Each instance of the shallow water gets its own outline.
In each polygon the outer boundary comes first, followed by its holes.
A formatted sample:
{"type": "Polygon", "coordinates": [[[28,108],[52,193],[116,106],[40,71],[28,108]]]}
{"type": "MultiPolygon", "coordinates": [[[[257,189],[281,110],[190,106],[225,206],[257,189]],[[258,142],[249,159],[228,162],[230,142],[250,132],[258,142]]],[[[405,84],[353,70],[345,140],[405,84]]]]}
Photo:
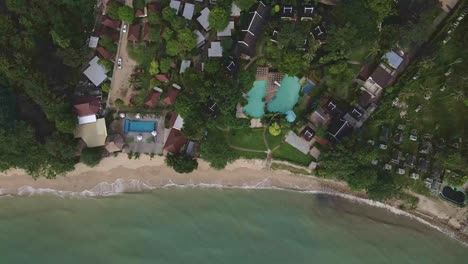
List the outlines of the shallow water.
{"type": "Polygon", "coordinates": [[[468,248],[445,235],[408,218],[390,213],[384,209],[376,208],[332,196],[269,190],[233,190],[178,188],[168,188],[142,194],[129,194],[97,199],[89,198],[81,199],[61,198],[53,196],[13,197],[0,197],[0,263],[257,263],[464,263],[468,257],[468,248]]]}

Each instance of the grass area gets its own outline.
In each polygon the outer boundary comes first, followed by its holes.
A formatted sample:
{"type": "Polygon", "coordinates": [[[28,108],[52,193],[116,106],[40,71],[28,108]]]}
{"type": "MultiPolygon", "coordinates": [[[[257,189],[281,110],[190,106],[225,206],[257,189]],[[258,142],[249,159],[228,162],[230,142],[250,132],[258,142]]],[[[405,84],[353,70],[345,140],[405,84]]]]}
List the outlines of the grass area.
{"type": "Polygon", "coordinates": [[[296,164],[304,166],[308,166],[313,159],[313,157],[309,155],[304,154],[288,144],[282,144],[280,148],[273,152],[273,158],[281,160],[283,160],[296,164]]]}
{"type": "Polygon", "coordinates": [[[311,175],[307,170],[303,169],[301,169],[286,165],[282,164],[277,164],[273,163],[271,166],[271,169],[276,170],[284,170],[289,171],[294,174],[298,174],[311,175]]]}
{"type": "Polygon", "coordinates": [[[248,159],[265,159],[266,157],[266,153],[247,152],[244,151],[232,150],[237,152],[241,158],[248,159]]]}
{"type": "Polygon", "coordinates": [[[266,139],[271,150],[277,146],[281,143],[284,138],[284,134],[283,131],[280,135],[276,136],[271,135],[267,130],[265,134],[266,135],[266,139]]]}
{"type": "Polygon", "coordinates": [[[256,129],[244,128],[242,129],[230,130],[230,140],[232,145],[239,147],[251,149],[256,150],[266,150],[266,146],[264,145],[263,136],[263,128],[256,129]]]}

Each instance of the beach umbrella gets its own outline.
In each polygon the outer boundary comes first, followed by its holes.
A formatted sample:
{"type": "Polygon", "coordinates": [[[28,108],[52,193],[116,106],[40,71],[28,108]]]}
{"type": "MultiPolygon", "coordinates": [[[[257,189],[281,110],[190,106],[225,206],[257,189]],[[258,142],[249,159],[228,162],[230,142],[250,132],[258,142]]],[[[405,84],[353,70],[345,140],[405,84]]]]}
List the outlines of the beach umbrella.
{"type": "Polygon", "coordinates": [[[142,141],[143,140],[143,136],[142,135],[138,135],[137,137],[137,141],[142,141]]]}
{"type": "Polygon", "coordinates": [[[141,118],[141,114],[139,113],[137,113],[135,117],[135,118],[140,119],[141,118]]]}
{"type": "Polygon", "coordinates": [[[119,117],[120,115],[120,119],[121,117],[122,119],[126,117],[126,114],[124,113],[120,113],[119,117]]]}
{"type": "Polygon", "coordinates": [[[157,136],[157,132],[156,131],[152,131],[151,133],[155,138],[157,136]]]}

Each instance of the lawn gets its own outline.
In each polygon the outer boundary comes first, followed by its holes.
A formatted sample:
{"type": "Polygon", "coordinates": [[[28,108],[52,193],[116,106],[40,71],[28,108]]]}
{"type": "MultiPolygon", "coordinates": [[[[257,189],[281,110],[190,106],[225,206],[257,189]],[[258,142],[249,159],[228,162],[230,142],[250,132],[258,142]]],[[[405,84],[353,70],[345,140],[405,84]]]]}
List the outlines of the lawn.
{"type": "Polygon", "coordinates": [[[313,157],[309,155],[306,155],[296,149],[290,145],[285,143],[286,144],[281,145],[281,147],[274,152],[273,153],[273,158],[280,160],[283,160],[288,161],[292,163],[304,166],[308,166],[313,159],[313,157]]]}
{"type": "Polygon", "coordinates": [[[266,147],[263,140],[263,128],[254,129],[248,128],[241,129],[230,130],[230,138],[231,144],[238,147],[256,150],[265,150],[266,152],[266,147]]]}
{"type": "Polygon", "coordinates": [[[267,130],[266,133],[265,133],[268,144],[271,150],[272,149],[273,149],[281,143],[284,138],[284,133],[279,134],[281,135],[275,136],[271,135],[267,130]]]}

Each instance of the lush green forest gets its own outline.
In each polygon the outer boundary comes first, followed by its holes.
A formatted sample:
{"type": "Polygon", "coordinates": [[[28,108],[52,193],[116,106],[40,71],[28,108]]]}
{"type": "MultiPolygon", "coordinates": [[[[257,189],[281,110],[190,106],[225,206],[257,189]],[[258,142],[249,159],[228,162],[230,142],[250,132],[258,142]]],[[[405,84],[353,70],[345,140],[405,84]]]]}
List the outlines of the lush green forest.
{"type": "MultiPolygon", "coordinates": [[[[396,131],[400,130],[406,137],[410,134],[419,136],[425,142],[430,142],[433,147],[428,156],[420,154],[421,143],[411,141],[404,139],[402,144],[394,147],[409,155],[422,156],[432,164],[432,168],[440,168],[445,169],[445,176],[444,181],[455,186],[463,185],[468,179],[468,173],[467,169],[468,157],[466,139],[466,125],[468,121],[467,80],[468,64],[464,63],[468,58],[468,41],[466,34],[468,27],[468,20],[464,19],[460,23],[455,13],[454,18],[426,45],[417,59],[408,69],[395,85],[387,89],[386,94],[377,111],[366,125],[351,138],[339,145],[329,148],[321,158],[320,175],[346,180],[352,188],[367,190],[371,198],[385,199],[397,196],[407,197],[403,191],[409,189],[421,193],[427,193],[428,189],[422,183],[423,178],[419,180],[410,179],[407,175],[400,175],[385,170],[380,166],[375,166],[370,162],[374,160],[390,160],[390,153],[368,144],[368,140],[375,140],[380,130],[385,127],[396,131]]],[[[423,177],[433,177],[429,174],[423,177]]]]}
{"type": "Polygon", "coordinates": [[[75,162],[74,144],[72,133],[75,126],[75,119],[72,115],[69,97],[81,75],[81,67],[90,54],[87,48],[86,41],[94,24],[94,12],[95,0],[7,0],[0,3],[0,86],[3,91],[0,94],[0,101],[12,102],[7,106],[11,112],[2,111],[0,134],[0,170],[16,167],[25,169],[35,177],[39,176],[52,177],[72,169],[75,162]],[[43,132],[34,124],[47,124],[52,127],[43,132]],[[26,108],[28,119],[19,115],[12,114],[26,108]]]}

